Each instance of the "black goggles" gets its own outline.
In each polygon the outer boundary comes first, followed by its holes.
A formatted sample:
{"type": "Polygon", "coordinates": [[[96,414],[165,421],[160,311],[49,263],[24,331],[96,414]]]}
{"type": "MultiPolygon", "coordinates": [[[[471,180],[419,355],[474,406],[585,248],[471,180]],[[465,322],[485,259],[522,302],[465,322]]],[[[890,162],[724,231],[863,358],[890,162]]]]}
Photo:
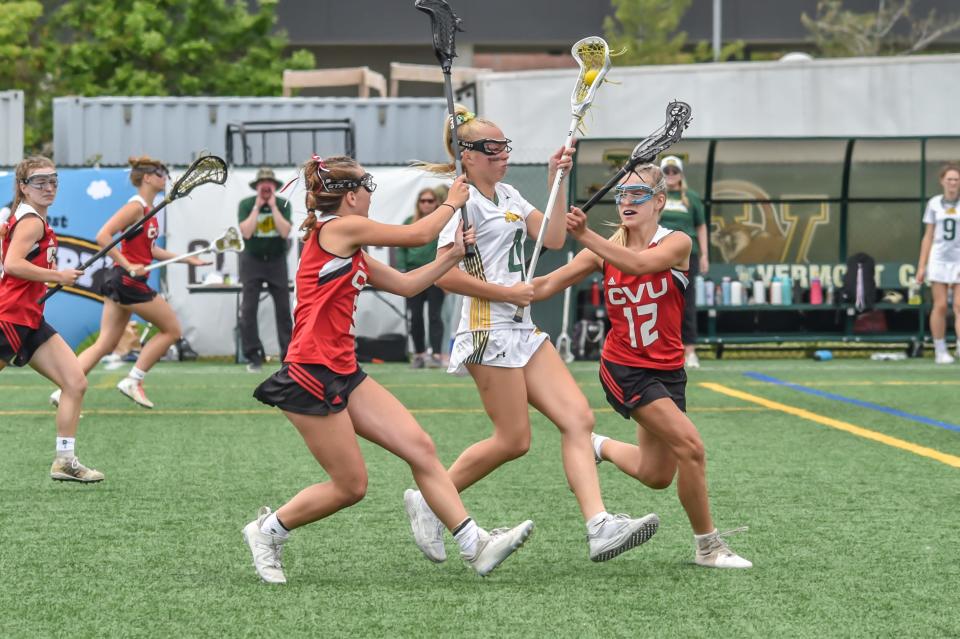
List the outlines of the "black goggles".
{"type": "Polygon", "coordinates": [[[337,179],[329,179],[320,174],[320,178],[326,191],[347,190],[354,190],[363,187],[371,194],[376,190],[377,186],[371,174],[366,173],[359,178],[337,179]]]}
{"type": "Polygon", "coordinates": [[[459,146],[463,149],[477,151],[489,156],[497,155],[503,152],[510,152],[513,148],[508,144],[513,140],[507,139],[494,139],[486,138],[473,141],[458,140],[459,146]]]}

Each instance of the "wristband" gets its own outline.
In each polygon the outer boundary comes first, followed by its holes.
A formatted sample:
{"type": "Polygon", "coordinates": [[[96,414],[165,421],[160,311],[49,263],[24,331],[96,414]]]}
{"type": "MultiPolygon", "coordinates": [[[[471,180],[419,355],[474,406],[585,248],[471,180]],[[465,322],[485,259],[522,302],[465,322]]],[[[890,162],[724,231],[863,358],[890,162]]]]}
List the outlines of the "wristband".
{"type": "Polygon", "coordinates": [[[455,213],[457,209],[448,203],[446,202],[442,202],[438,207],[439,209],[439,206],[447,206],[455,213]]]}

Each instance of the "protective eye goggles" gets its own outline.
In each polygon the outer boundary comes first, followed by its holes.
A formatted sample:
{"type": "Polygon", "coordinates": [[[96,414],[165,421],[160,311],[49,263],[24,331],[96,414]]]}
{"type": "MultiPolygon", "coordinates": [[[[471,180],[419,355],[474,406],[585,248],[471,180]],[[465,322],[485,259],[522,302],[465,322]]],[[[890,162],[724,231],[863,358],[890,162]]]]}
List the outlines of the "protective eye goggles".
{"type": "Polygon", "coordinates": [[[366,173],[359,178],[337,179],[324,178],[323,174],[318,172],[325,190],[329,191],[346,190],[354,190],[363,187],[371,194],[376,190],[377,186],[371,174],[366,173]]]}
{"type": "Polygon", "coordinates": [[[640,205],[652,199],[655,194],[663,192],[666,186],[662,181],[654,187],[643,184],[618,185],[615,190],[615,203],[618,205],[622,204],[633,205],[640,205]],[[633,194],[638,194],[641,196],[630,199],[633,194]]]}
{"type": "Polygon", "coordinates": [[[489,156],[497,155],[503,152],[510,152],[513,148],[508,144],[513,141],[509,139],[494,139],[486,138],[468,142],[463,140],[458,140],[459,146],[463,149],[477,151],[489,156]]]}
{"type": "Polygon", "coordinates": [[[22,180],[22,183],[37,189],[42,190],[46,188],[57,188],[59,183],[58,174],[56,173],[48,173],[46,174],[36,174],[22,180]]]}

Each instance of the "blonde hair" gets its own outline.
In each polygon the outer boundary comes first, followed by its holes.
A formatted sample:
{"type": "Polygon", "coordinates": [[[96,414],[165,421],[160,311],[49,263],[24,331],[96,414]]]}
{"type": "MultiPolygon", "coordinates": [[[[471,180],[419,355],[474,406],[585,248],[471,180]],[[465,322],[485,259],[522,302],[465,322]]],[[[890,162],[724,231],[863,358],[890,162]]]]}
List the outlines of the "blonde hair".
{"type": "MultiPolygon", "coordinates": [[[[455,174],[456,166],[450,125],[452,117],[448,115],[444,120],[442,135],[444,149],[449,160],[447,163],[431,163],[420,161],[413,161],[412,166],[431,173],[445,175],[455,174]]],[[[456,128],[457,138],[466,141],[473,141],[480,138],[479,129],[485,125],[496,126],[493,122],[472,114],[464,105],[455,104],[455,117],[462,121],[456,128]]]]}
{"type": "MultiPolygon", "coordinates": [[[[636,168],[622,180],[620,184],[623,184],[629,178],[631,174],[635,174],[642,179],[644,183],[655,188],[664,178],[663,174],[660,168],[653,164],[645,164],[636,168]]],[[[629,231],[622,223],[610,224],[617,229],[609,239],[609,241],[622,246],[627,246],[629,239],[629,231]]],[[[658,216],[661,214],[666,202],[656,211],[658,216]]]]}
{"type": "Polygon", "coordinates": [[[299,229],[304,232],[303,238],[304,242],[310,237],[316,224],[317,218],[316,212],[327,213],[332,213],[339,209],[343,198],[347,190],[327,191],[320,177],[319,167],[321,163],[327,170],[323,175],[329,180],[340,180],[354,178],[360,178],[363,174],[360,164],[355,160],[347,156],[334,156],[324,159],[314,156],[302,166],[302,170],[307,191],[305,202],[308,214],[299,229]]]}
{"type": "Polygon", "coordinates": [[[129,156],[128,161],[131,168],[130,175],[130,181],[136,187],[140,187],[145,176],[160,169],[167,172],[167,167],[160,161],[145,155],[143,156],[129,156]]]}
{"type": "Polygon", "coordinates": [[[35,169],[42,168],[55,168],[53,161],[45,156],[30,156],[18,163],[15,169],[14,192],[14,196],[11,207],[11,211],[15,212],[23,199],[23,195],[20,187],[28,177],[29,173],[35,169]]]}
{"type": "Polygon", "coordinates": [[[413,222],[419,221],[423,216],[419,204],[420,199],[424,193],[429,193],[433,195],[438,206],[440,202],[440,195],[435,189],[427,187],[423,189],[418,193],[416,202],[414,208],[413,222]]]}

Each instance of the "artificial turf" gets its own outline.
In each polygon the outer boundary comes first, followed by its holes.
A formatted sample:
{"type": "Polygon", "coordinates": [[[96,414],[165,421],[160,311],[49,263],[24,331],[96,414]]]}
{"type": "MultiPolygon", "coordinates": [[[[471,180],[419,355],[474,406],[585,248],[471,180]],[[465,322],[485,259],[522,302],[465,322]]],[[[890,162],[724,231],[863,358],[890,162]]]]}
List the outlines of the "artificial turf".
{"type": "MultiPolygon", "coordinates": [[[[609,511],[661,515],[661,529],[649,543],[602,565],[589,562],[580,513],[562,475],[557,430],[534,412],[532,450],[463,494],[468,510],[487,528],[533,518],[537,528],[525,547],[484,580],[464,567],[448,537],[448,562],[437,566],[426,561],[413,544],[402,504],[402,490],[412,484],[408,467],[375,446],[362,443],[369,470],[368,497],[356,506],[295,532],[283,555],[289,584],[274,588],[258,582],[239,531],[263,503],[277,507],[301,488],[325,477],[282,414],[257,403],[250,394],[259,379],[238,366],[212,363],[161,363],[147,378],[147,390],[157,409],[141,410],[112,388],[123,371],[92,371],[78,438],[79,458],[108,476],[101,485],[52,483],[47,474],[55,443],[49,383],[28,369],[0,372],[0,454],[3,536],[0,546],[0,637],[336,636],[797,637],[960,636],[955,590],[960,580],[957,544],[960,468],[702,386],[713,383],[960,458],[960,432],[777,385],[746,374],[752,372],[953,424],[960,422],[960,370],[923,360],[899,362],[762,360],[708,361],[689,376],[688,408],[706,443],[712,512],[721,530],[747,525],[750,531],[730,537],[732,548],[756,564],[750,571],[718,571],[694,566],[691,531],[673,488],[653,492],[604,463],[599,472],[609,511]]],[[[365,369],[404,402],[433,437],[442,460],[448,465],[463,448],[491,431],[471,380],[394,365],[371,365],[365,369]]],[[[576,362],[571,368],[597,412],[597,432],[629,440],[634,426],[606,408],[593,362],[576,362]]]]}

